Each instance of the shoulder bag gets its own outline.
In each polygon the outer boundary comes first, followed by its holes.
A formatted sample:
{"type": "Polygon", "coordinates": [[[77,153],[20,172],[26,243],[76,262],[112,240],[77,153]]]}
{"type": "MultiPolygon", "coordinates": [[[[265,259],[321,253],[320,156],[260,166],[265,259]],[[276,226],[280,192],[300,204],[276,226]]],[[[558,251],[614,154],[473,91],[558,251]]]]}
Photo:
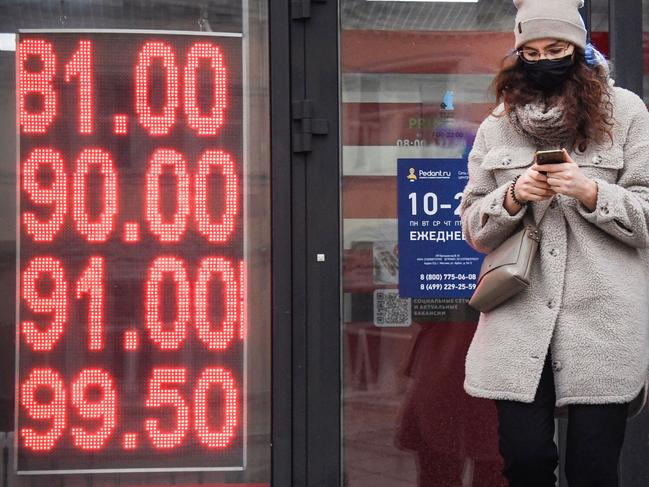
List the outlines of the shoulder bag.
{"type": "MultiPolygon", "coordinates": [[[[528,224],[508,238],[497,248],[487,255],[484,259],[477,282],[477,286],[469,302],[470,306],[481,312],[488,312],[520,292],[529,286],[531,269],[538,250],[541,236],[539,227],[535,225],[528,224]]],[[[539,226],[543,218],[545,213],[539,222],[539,226]]]]}

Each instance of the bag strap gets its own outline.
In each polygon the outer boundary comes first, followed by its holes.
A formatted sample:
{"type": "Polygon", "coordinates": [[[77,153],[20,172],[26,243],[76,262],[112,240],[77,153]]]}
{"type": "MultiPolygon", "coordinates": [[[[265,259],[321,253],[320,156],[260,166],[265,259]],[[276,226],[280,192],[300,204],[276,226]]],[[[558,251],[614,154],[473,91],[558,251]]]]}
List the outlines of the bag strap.
{"type": "MultiPolygon", "coordinates": [[[[543,211],[540,218],[537,225],[533,222],[532,222],[534,227],[540,229],[543,220],[547,214],[548,211],[550,207],[551,202],[550,202],[543,211]]],[[[529,203],[528,202],[526,210],[525,208],[526,215],[524,215],[523,220],[529,214],[531,213],[532,205],[533,204],[529,203]]],[[[556,195],[552,197],[555,199],[556,195]]]]}

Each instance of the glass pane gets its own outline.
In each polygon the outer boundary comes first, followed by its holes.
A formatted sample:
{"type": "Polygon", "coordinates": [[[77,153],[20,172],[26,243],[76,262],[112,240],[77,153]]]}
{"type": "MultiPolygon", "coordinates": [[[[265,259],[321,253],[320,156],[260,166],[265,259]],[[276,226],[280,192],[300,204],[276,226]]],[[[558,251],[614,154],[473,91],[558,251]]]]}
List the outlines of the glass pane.
{"type": "MultiPolygon", "coordinates": [[[[474,257],[468,272],[448,271],[415,272],[418,255],[399,247],[399,232],[429,230],[400,228],[397,216],[425,212],[440,215],[440,242],[430,244],[430,260],[456,260],[458,242],[441,243],[457,236],[457,192],[462,190],[466,182],[461,175],[478,126],[495,104],[488,88],[502,59],[513,46],[514,5],[508,0],[472,3],[342,1],[343,150],[344,320],[342,327],[344,350],[344,464],[346,484],[351,487],[461,486],[504,487],[497,444],[495,407],[492,402],[469,397],[463,390],[464,359],[479,316],[466,305],[472,276],[480,266],[474,257]],[[430,180],[430,193],[408,193],[422,177],[430,180]]],[[[468,257],[468,247],[458,251],[468,257]]]]}
{"type": "MultiPolygon", "coordinates": [[[[627,487],[642,487],[649,484],[649,448],[648,434],[649,430],[649,409],[645,406],[641,412],[627,423],[624,446],[622,452],[620,464],[620,485],[627,487]]],[[[649,104],[649,67],[648,63],[649,47],[649,1],[643,0],[642,4],[643,12],[643,56],[644,90],[643,99],[645,104],[649,104]]],[[[616,61],[616,65],[625,62],[624,58],[616,61]]]]}
{"type": "Polygon", "coordinates": [[[591,16],[591,24],[590,28],[591,42],[597,49],[608,57],[609,53],[609,0],[590,0],[591,16]]]}
{"type": "Polygon", "coordinates": [[[1,440],[8,452],[2,465],[11,485],[179,485],[270,485],[270,253],[269,120],[267,2],[160,2],[95,2],[91,5],[41,2],[4,2],[0,25],[0,94],[3,130],[1,185],[8,204],[2,205],[2,280],[5,299],[0,329],[5,370],[16,370],[16,377],[3,373],[0,385],[1,440]]]}

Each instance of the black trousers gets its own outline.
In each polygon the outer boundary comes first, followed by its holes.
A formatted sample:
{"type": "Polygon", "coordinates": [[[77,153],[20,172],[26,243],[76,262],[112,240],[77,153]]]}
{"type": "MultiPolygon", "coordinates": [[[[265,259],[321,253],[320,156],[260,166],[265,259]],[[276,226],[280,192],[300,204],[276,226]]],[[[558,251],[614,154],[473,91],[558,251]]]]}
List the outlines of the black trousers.
{"type": "MultiPolygon", "coordinates": [[[[499,448],[505,464],[503,472],[511,487],[554,487],[556,480],[554,472],[558,463],[557,447],[553,441],[555,394],[551,357],[548,353],[534,402],[530,403],[496,400],[499,422],[499,448]]],[[[569,405],[565,473],[570,487],[618,487],[618,465],[625,432],[628,403],[624,404],[569,405]]]]}

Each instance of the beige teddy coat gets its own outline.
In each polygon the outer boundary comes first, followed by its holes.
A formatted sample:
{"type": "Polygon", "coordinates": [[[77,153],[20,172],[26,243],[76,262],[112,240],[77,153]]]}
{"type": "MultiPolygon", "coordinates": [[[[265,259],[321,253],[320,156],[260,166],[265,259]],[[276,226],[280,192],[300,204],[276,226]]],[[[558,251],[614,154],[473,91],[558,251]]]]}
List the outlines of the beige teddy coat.
{"type": "MultiPolygon", "coordinates": [[[[547,208],[547,213],[541,224],[541,241],[537,258],[532,270],[530,287],[490,312],[481,314],[477,329],[467,354],[464,388],[473,397],[533,402],[548,347],[552,354],[557,406],[577,403],[588,404],[628,402],[637,396],[645,383],[649,364],[649,191],[649,114],[642,100],[630,91],[615,87],[612,91],[614,108],[613,144],[608,139],[600,145],[591,143],[583,153],[570,154],[586,175],[599,183],[596,209],[592,213],[574,198],[558,195],[551,200],[530,204],[535,223],[547,208]]],[[[468,243],[479,252],[489,253],[519,228],[525,212],[510,216],[503,206],[504,197],[513,178],[531,165],[536,148],[510,125],[508,118],[490,115],[480,126],[469,159],[469,181],[464,191],[461,213],[463,229],[468,243]]],[[[500,105],[494,114],[503,113],[500,105]]]]}

